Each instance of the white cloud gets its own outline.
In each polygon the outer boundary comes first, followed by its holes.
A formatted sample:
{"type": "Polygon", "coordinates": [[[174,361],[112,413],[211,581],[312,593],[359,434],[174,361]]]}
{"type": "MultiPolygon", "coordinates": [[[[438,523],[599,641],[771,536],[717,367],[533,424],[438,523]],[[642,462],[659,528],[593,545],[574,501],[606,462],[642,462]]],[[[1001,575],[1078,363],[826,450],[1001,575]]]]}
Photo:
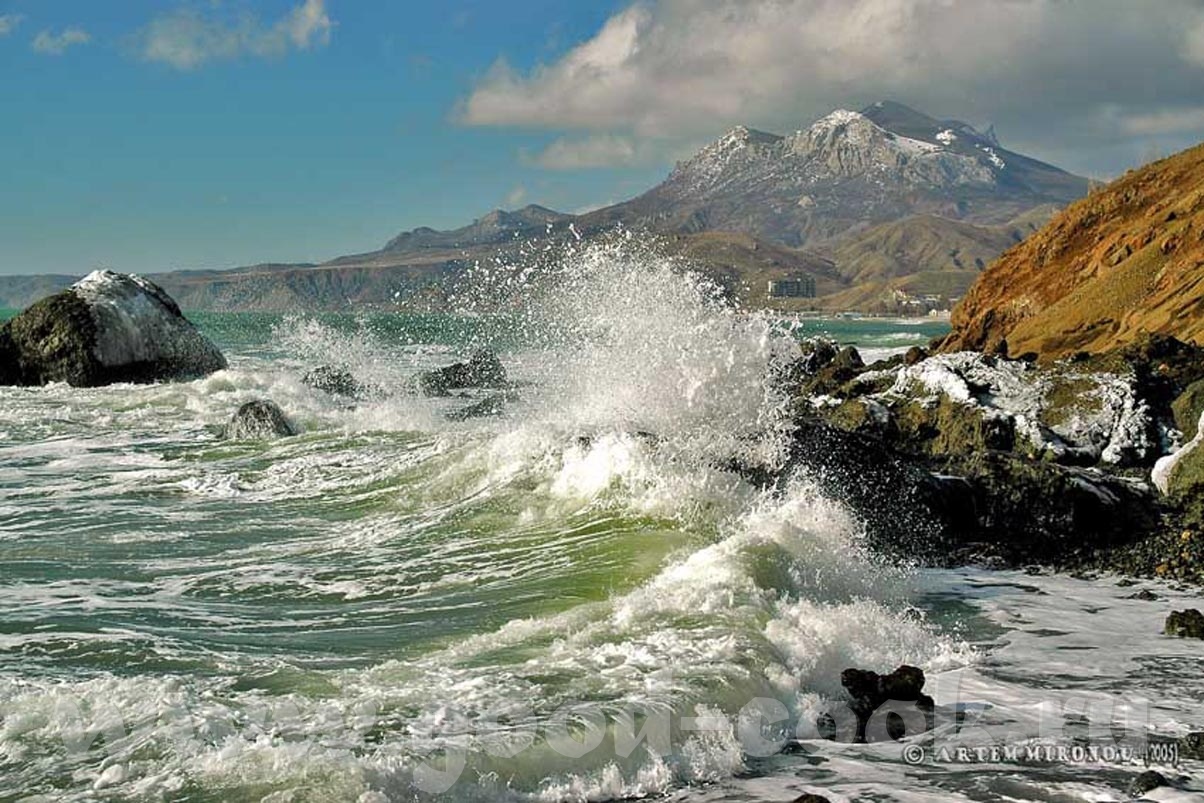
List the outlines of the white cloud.
{"type": "Polygon", "coordinates": [[[557,139],[538,154],[526,160],[545,169],[565,170],[630,166],[638,162],[642,156],[632,138],[608,134],[598,134],[579,139],[557,139]]]}
{"type": "Polygon", "coordinates": [[[137,49],[143,59],[167,64],[181,70],[194,69],[211,61],[228,60],[247,55],[258,57],[281,57],[291,49],[304,50],[328,45],[334,24],[326,12],[324,0],[305,0],[271,25],[265,25],[249,14],[220,17],[205,14],[195,8],[183,7],[154,19],[136,36],[137,49]]]}
{"type": "Polygon", "coordinates": [[[503,207],[509,209],[520,206],[527,197],[527,192],[526,187],[520,184],[513,187],[509,193],[505,197],[503,201],[503,207]]]}
{"type": "Polygon", "coordinates": [[[61,55],[70,47],[85,44],[91,41],[91,36],[85,30],[75,27],[64,28],[60,33],[55,34],[48,30],[44,30],[38,33],[31,43],[32,49],[39,53],[56,56],[61,55]]]}
{"type": "Polygon", "coordinates": [[[1186,26],[1185,40],[1183,46],[1183,55],[1189,61],[1197,65],[1204,66],[1204,11],[1196,14],[1192,23],[1186,26]]]}
{"type": "Polygon", "coordinates": [[[1204,106],[1194,108],[1180,108],[1156,111],[1128,116],[1122,116],[1119,122],[1122,129],[1128,133],[1140,135],[1163,135],[1184,132],[1204,132],[1204,106]]]}
{"type": "Polygon", "coordinates": [[[11,33],[16,29],[23,19],[21,15],[10,14],[0,15],[0,36],[6,36],[11,33]]]}
{"type": "Polygon", "coordinates": [[[523,73],[500,59],[460,104],[457,119],[470,125],[582,130],[636,138],[681,141],[713,136],[737,123],[788,132],[837,107],[856,107],[889,97],[933,114],[999,124],[1000,133],[1014,145],[1052,145],[1072,138],[1105,140],[1124,133],[1099,129],[1100,111],[1109,104],[1124,106],[1129,114],[1197,105],[1204,61],[1204,21],[1199,0],[1161,0],[1154,4],[1123,0],[707,0],[645,0],[615,14],[591,37],[552,62],[523,73]]]}

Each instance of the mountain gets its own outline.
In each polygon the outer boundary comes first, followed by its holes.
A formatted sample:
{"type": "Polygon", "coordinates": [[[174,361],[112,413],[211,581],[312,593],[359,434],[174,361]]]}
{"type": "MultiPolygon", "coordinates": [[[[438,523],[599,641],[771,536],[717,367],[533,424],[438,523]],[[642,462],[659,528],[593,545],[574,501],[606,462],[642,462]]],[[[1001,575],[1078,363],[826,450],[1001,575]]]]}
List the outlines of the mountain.
{"type": "Polygon", "coordinates": [[[503,244],[520,238],[535,238],[547,235],[556,225],[571,221],[573,216],[532,204],[516,211],[495,210],[460,229],[443,232],[424,227],[400,234],[388,242],[382,251],[386,253],[400,253],[424,249],[453,249],[471,246],[503,244]]]}
{"type": "MultiPolygon", "coordinates": [[[[788,309],[857,309],[898,312],[945,306],[962,295],[984,265],[1059,207],[1087,193],[1088,181],[1002,147],[991,128],[983,134],[961,121],[935,119],[902,105],[884,101],[857,112],[840,109],[789,136],[738,127],[676,166],[663,183],[634,199],[579,216],[532,205],[513,211],[495,210],[461,228],[442,232],[426,227],[400,233],[378,250],[341,257],[319,265],[261,265],[231,270],[159,274],[154,278],[189,309],[335,309],[370,306],[441,309],[475,263],[498,260],[513,265],[543,259],[563,243],[605,235],[619,226],[660,236],[667,253],[682,255],[744,303],[788,309]],[[814,282],[818,299],[768,297],[768,282],[801,277],[814,282]]],[[[36,298],[35,291],[60,289],[52,283],[0,278],[0,305],[23,306],[36,298]]]]}
{"type": "Polygon", "coordinates": [[[830,311],[851,310],[885,313],[906,313],[917,305],[927,308],[947,308],[964,295],[983,269],[1001,253],[1033,233],[1057,211],[1057,206],[1045,205],[1033,209],[1001,226],[982,226],[930,215],[915,216],[879,225],[857,235],[837,240],[832,247],[818,250],[835,264],[848,289],[817,299],[817,305],[830,311]]]}
{"type": "Polygon", "coordinates": [[[1043,357],[1061,357],[1081,351],[1098,352],[1125,345],[1144,333],[1165,333],[1204,345],[1204,144],[1132,172],[1065,209],[1041,231],[1007,252],[984,272],[952,315],[954,330],[944,347],[951,349],[1007,350],[1012,355],[1034,352],[1043,357]]]}
{"type": "Polygon", "coordinates": [[[917,215],[932,215],[979,224],[1001,225],[1034,207],[1050,204],[1063,205],[1086,194],[1089,181],[1001,147],[992,133],[988,136],[957,120],[936,120],[899,104],[883,101],[859,112],[839,110],[786,137],[739,126],[686,161],[678,164],[666,181],[636,199],[583,216],[583,229],[588,230],[620,222],[628,226],[678,232],[732,230],[792,246],[812,247],[872,226],[917,215]]]}

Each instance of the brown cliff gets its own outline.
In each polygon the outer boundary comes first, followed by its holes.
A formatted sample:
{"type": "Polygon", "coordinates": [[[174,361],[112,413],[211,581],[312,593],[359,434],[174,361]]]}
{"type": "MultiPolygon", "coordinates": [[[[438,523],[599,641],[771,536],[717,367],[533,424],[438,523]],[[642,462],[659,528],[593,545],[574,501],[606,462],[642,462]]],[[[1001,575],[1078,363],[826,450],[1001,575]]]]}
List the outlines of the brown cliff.
{"type": "Polygon", "coordinates": [[[1163,333],[1204,346],[1204,144],[1131,172],[1064,210],[1038,233],[1006,252],[984,272],[952,314],[953,332],[943,345],[944,350],[1006,351],[1013,356],[1034,352],[1044,359],[1062,357],[1078,352],[1099,352],[1125,345],[1145,333],[1163,333]]]}

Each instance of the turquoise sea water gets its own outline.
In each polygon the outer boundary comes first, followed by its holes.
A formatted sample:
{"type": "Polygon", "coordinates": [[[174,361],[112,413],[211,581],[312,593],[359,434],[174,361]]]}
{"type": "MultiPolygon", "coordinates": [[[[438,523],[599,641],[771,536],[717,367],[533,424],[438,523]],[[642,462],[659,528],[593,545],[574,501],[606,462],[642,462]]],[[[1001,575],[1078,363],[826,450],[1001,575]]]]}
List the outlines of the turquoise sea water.
{"type": "MultiPolygon", "coordinates": [[[[532,294],[529,309],[498,317],[193,315],[230,358],[230,369],[196,382],[86,389],[0,388],[0,800],[360,801],[423,800],[789,799],[808,788],[845,800],[1065,799],[1086,777],[1056,768],[911,768],[896,746],[836,746],[812,732],[818,713],[839,695],[843,667],[918,664],[935,677],[965,677],[977,705],[989,701],[1031,731],[1038,688],[1053,688],[1066,635],[1046,620],[1077,621],[1105,643],[1108,633],[1075,600],[1112,595],[1101,585],[1062,586],[1055,611],[1029,605],[1032,579],[914,571],[884,564],[862,549],[857,519],[800,475],[769,493],[723,468],[734,460],[774,464],[786,453],[790,401],[771,379],[800,336],[822,332],[872,351],[926,343],[943,325],[874,321],[788,322],[719,308],[696,285],[662,267],[595,252],[552,293],[532,294]],[[415,372],[452,361],[483,345],[496,349],[515,383],[501,416],[457,422],[447,417],[480,397],[427,398],[413,392],[415,372]],[[276,400],[303,430],[298,437],[258,442],[222,441],[221,428],[239,404],[257,397],[276,400]],[[343,364],[376,389],[367,401],[331,397],[299,382],[317,364],[343,364]],[[803,745],[783,754],[783,728],[803,745]],[[1007,679],[1027,666],[1031,684],[1007,679]]],[[[1100,665],[1101,687],[1126,674],[1131,655],[1115,649],[1100,665]]],[[[1101,789],[1123,782],[1128,770],[1108,766],[1095,774],[1101,789]]],[[[1193,716],[1191,688],[1168,703],[1182,721],[1193,716]]],[[[1139,603],[1127,603],[1119,629],[1146,615],[1139,603]]]]}

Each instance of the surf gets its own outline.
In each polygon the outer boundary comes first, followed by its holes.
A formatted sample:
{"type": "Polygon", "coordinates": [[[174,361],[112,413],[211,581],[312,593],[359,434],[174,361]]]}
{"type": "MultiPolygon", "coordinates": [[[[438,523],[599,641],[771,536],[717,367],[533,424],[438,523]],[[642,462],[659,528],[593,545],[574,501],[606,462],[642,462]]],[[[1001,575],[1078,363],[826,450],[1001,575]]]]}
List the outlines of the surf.
{"type": "Polygon", "coordinates": [[[8,483],[36,481],[37,493],[7,492],[0,540],[6,559],[24,556],[4,594],[25,601],[3,615],[10,668],[0,676],[0,753],[8,766],[0,793],[35,792],[82,800],[98,791],[136,799],[256,800],[275,795],[315,799],[616,799],[717,782],[747,772],[755,745],[795,735],[749,730],[741,715],[778,705],[793,729],[811,725],[847,666],[950,668],[974,663],[974,649],[941,633],[914,604],[920,587],[912,570],[882,562],[865,546],[861,522],[801,472],[768,489],[752,483],[733,466],[785,468],[793,439],[791,397],[780,377],[798,352],[798,332],[779,319],[738,309],[715,287],[645,244],[621,238],[571,250],[542,275],[502,274],[518,304],[432,333],[431,321],[294,317],[215,332],[231,359],[230,369],[184,384],[0,391],[8,483]],[[499,352],[516,387],[497,416],[457,422],[447,417],[472,399],[426,397],[414,391],[414,374],[482,347],[499,352]],[[270,442],[221,443],[215,432],[241,403],[270,396],[300,424],[301,436],[270,442]],[[353,405],[301,384],[303,371],[332,358],[383,392],[353,405]],[[637,738],[648,721],[665,722],[664,741],[637,738]],[[53,561],[77,553],[68,572],[53,561]]]}

